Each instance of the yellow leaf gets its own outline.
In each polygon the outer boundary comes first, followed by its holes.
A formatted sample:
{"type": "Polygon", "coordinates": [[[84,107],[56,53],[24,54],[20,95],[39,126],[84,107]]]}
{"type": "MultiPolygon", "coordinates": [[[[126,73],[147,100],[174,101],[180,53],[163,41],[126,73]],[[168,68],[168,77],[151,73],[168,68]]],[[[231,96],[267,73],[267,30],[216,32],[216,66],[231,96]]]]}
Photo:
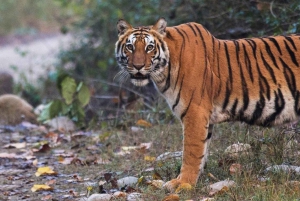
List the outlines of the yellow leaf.
{"type": "Polygon", "coordinates": [[[151,162],[156,160],[156,157],[149,156],[145,155],[147,156],[144,156],[144,160],[147,161],[151,162]]]}
{"type": "Polygon", "coordinates": [[[31,189],[32,192],[34,192],[42,190],[53,190],[53,188],[47,185],[34,185],[31,189]]]}
{"type": "Polygon", "coordinates": [[[141,119],[137,121],[136,124],[140,126],[147,127],[152,127],[152,124],[145,120],[141,119]]]}
{"type": "Polygon", "coordinates": [[[91,186],[87,186],[87,191],[89,192],[93,190],[93,187],[91,186]]]}
{"type": "Polygon", "coordinates": [[[47,166],[43,167],[38,168],[37,172],[35,174],[37,177],[43,175],[55,175],[58,173],[54,171],[53,170],[51,167],[47,166]]]}

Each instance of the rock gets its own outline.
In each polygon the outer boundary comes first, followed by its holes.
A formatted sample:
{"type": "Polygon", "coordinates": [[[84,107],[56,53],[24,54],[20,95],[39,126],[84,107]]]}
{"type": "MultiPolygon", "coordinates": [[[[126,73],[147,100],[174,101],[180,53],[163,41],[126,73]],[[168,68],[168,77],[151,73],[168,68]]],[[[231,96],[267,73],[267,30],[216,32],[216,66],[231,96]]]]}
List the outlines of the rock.
{"type": "Polygon", "coordinates": [[[0,117],[0,125],[15,125],[19,124],[23,121],[27,121],[31,123],[36,123],[37,121],[36,116],[33,112],[33,107],[27,102],[23,99],[15,95],[11,94],[0,95],[0,112],[1,110],[0,117]]]}
{"type": "Polygon", "coordinates": [[[160,155],[156,158],[156,161],[158,161],[170,159],[172,158],[181,159],[182,155],[182,151],[178,151],[176,152],[167,152],[160,155]]]}
{"type": "Polygon", "coordinates": [[[0,74],[0,95],[6,94],[10,94],[13,93],[13,78],[11,74],[3,71],[1,71],[0,74]]]}
{"type": "Polygon", "coordinates": [[[52,130],[57,130],[62,132],[73,131],[77,128],[76,127],[73,121],[69,119],[70,118],[63,116],[59,116],[61,117],[57,117],[46,122],[46,124],[50,126],[52,130]]]}
{"type": "Polygon", "coordinates": [[[113,194],[113,198],[118,198],[118,199],[122,198],[126,198],[127,197],[127,193],[119,191],[118,191],[114,193],[113,194]]]}
{"type": "Polygon", "coordinates": [[[237,157],[250,156],[252,154],[251,147],[249,144],[237,143],[238,144],[234,144],[226,148],[224,153],[230,158],[235,159],[239,158],[237,157]]]}
{"type": "Polygon", "coordinates": [[[294,173],[298,175],[300,175],[300,166],[284,165],[276,165],[266,168],[266,170],[264,171],[269,172],[275,172],[282,171],[286,173],[294,173]]]}
{"type": "Polygon", "coordinates": [[[129,176],[127,177],[122,178],[118,180],[117,181],[118,187],[121,188],[125,186],[135,186],[138,180],[138,178],[137,177],[129,176]]]}
{"type": "Polygon", "coordinates": [[[141,193],[132,193],[128,195],[127,200],[128,201],[144,201],[143,197],[141,193]]]}
{"type": "Polygon", "coordinates": [[[229,190],[230,187],[235,186],[235,182],[231,180],[227,180],[229,179],[221,181],[220,181],[213,184],[209,185],[209,196],[214,196],[214,195],[219,193],[223,193],[229,190]]]}
{"type": "Polygon", "coordinates": [[[86,200],[89,201],[109,201],[111,199],[112,195],[108,194],[93,194],[86,200]]]}

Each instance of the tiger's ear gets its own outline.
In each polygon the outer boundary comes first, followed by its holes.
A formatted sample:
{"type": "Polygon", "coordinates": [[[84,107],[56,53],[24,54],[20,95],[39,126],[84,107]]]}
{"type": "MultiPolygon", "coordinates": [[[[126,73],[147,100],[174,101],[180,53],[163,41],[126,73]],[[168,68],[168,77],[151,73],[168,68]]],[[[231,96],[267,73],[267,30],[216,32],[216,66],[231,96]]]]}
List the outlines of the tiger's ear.
{"type": "Polygon", "coordinates": [[[167,24],[166,20],[164,18],[160,18],[152,28],[154,30],[158,32],[163,35],[165,35],[165,31],[167,24]]]}
{"type": "Polygon", "coordinates": [[[124,34],[127,30],[132,28],[132,26],[124,20],[122,19],[120,19],[117,24],[118,36],[119,34],[119,36],[124,34]]]}

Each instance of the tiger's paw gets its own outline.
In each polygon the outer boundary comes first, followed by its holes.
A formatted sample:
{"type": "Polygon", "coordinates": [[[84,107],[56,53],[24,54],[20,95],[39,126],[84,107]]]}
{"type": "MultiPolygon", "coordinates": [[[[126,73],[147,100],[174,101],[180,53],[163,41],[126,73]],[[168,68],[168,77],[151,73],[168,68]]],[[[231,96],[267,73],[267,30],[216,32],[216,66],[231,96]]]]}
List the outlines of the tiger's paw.
{"type": "Polygon", "coordinates": [[[170,192],[181,193],[179,192],[185,191],[189,191],[193,189],[193,186],[191,184],[183,182],[179,179],[174,179],[170,181],[168,181],[168,182],[164,184],[164,188],[168,190],[170,192]]]}

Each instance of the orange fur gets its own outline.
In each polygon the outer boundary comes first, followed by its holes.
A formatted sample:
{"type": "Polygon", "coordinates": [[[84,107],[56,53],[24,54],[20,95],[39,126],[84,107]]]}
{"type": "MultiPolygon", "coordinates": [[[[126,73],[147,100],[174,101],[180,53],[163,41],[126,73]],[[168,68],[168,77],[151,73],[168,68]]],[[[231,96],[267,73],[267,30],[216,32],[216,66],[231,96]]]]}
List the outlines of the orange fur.
{"type": "Polygon", "coordinates": [[[226,121],[238,120],[257,125],[268,126],[280,124],[298,119],[300,114],[300,35],[233,40],[219,40],[212,36],[201,24],[189,23],[173,27],[166,27],[165,19],[160,19],[154,26],[134,28],[122,19],[118,24],[119,38],[116,44],[116,58],[122,70],[120,74],[124,77],[130,76],[133,83],[138,86],[145,86],[151,79],[165,98],[173,112],[182,122],[184,136],[183,143],[183,155],[181,171],[178,177],[168,182],[165,186],[170,190],[174,190],[179,186],[183,186],[187,184],[195,185],[199,175],[203,168],[207,155],[207,151],[212,132],[213,124],[226,121]],[[153,51],[147,51],[149,45],[154,45],[153,51]]]}

